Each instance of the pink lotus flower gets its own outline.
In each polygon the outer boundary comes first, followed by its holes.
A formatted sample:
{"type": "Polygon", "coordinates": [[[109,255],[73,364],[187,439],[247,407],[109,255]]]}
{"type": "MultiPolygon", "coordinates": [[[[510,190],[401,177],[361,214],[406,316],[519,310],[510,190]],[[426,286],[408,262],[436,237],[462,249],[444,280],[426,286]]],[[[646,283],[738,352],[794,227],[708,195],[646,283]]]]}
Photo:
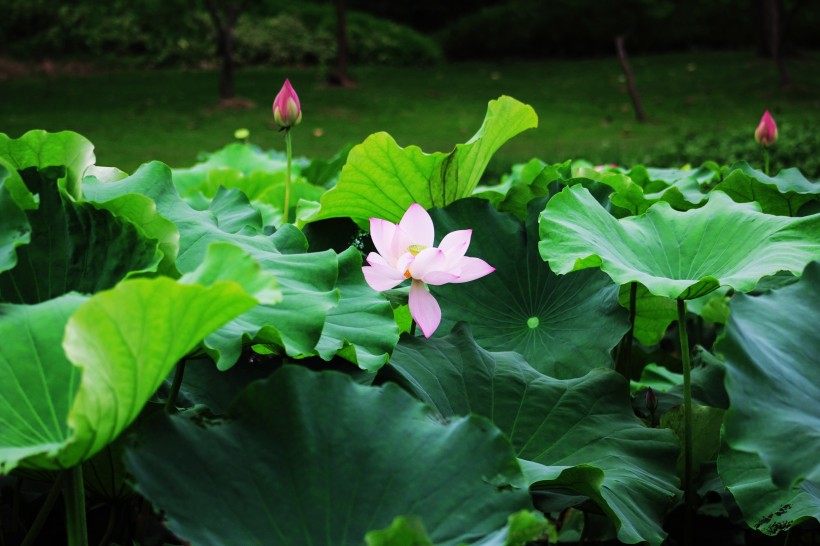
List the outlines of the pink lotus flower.
{"type": "Polygon", "coordinates": [[[302,114],[299,99],[288,79],[286,79],[280,91],[275,98],[272,107],[274,118],[277,124],[284,129],[288,129],[293,126],[297,125],[301,122],[302,114]]]}
{"type": "Polygon", "coordinates": [[[762,117],[760,122],[755,131],[755,140],[764,147],[768,147],[776,142],[778,137],[778,132],[776,124],[773,118],[770,114],[768,110],[766,110],[762,117]]]}
{"type": "Polygon", "coordinates": [[[367,283],[375,290],[382,291],[393,288],[406,279],[412,279],[409,296],[409,307],[411,315],[421,329],[424,336],[429,338],[436,331],[441,319],[441,308],[428,289],[427,285],[441,285],[449,283],[463,283],[483,277],[496,270],[483,260],[465,256],[471,238],[472,230],[462,230],[451,232],[441,240],[439,247],[434,247],[434,227],[431,217],[421,205],[413,203],[407,210],[398,224],[375,218],[370,219],[371,238],[378,252],[371,252],[366,259],[369,265],[362,268],[367,283]]]}

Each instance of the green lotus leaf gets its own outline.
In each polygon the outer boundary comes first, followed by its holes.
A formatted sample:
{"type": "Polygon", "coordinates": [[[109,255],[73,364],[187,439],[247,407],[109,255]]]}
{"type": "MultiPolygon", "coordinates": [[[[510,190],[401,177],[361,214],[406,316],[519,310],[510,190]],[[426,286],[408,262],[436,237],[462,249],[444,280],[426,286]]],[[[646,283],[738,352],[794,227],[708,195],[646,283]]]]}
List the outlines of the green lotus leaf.
{"type": "Polygon", "coordinates": [[[246,195],[236,189],[227,189],[223,187],[219,187],[212,199],[208,204],[207,210],[213,214],[220,229],[231,234],[241,233],[246,230],[252,233],[260,231],[264,225],[260,212],[251,206],[246,195]]]}
{"type": "MultiPolygon", "coordinates": [[[[548,520],[539,512],[522,510],[508,517],[507,526],[485,537],[477,542],[473,542],[471,546],[525,546],[541,539],[548,539],[553,543],[557,543],[557,532],[554,524],[548,520]]],[[[366,546],[434,546],[420,518],[400,516],[396,518],[390,526],[382,530],[368,532],[365,536],[366,546]]]]}
{"type": "MultiPolygon", "coordinates": [[[[148,238],[157,240],[162,259],[157,268],[158,272],[166,276],[179,277],[175,264],[179,249],[180,234],[176,226],[159,213],[153,200],[146,196],[136,193],[129,193],[103,201],[89,201],[95,208],[109,211],[116,217],[121,218],[139,228],[148,238]]],[[[94,172],[93,176],[102,176],[98,169],[90,169],[86,172],[94,172]]],[[[123,177],[115,177],[110,181],[117,181],[128,176],[123,173],[123,177]]]]}
{"type": "Polygon", "coordinates": [[[770,470],[774,484],[786,490],[804,479],[820,484],[820,415],[817,411],[817,402],[820,398],[820,368],[817,364],[817,357],[820,352],[820,309],[817,304],[820,299],[820,263],[811,263],[799,282],[759,296],[736,295],[730,304],[731,314],[725,330],[715,345],[715,351],[725,359],[726,373],[725,384],[731,403],[726,419],[725,441],[735,450],[757,453],[770,470]]]}
{"type": "MultiPolygon", "coordinates": [[[[638,283],[636,290],[636,310],[634,330],[634,338],[644,345],[651,346],[660,342],[671,323],[677,321],[677,305],[675,301],[663,296],[655,296],[644,286],[638,283]]],[[[687,312],[701,316],[705,321],[724,324],[728,316],[727,298],[728,286],[723,286],[704,296],[687,301],[687,312]]],[[[625,309],[629,309],[630,301],[630,284],[620,286],[619,302],[625,309]]]]}
{"type": "MultiPolygon", "coordinates": [[[[70,196],[75,199],[80,199],[82,195],[81,181],[86,169],[95,163],[94,145],[84,137],[74,132],[66,131],[51,133],[41,130],[32,130],[17,139],[12,139],[0,132],[0,158],[4,159],[14,170],[19,171],[30,168],[64,167],[65,170],[60,178],[60,187],[70,196]]],[[[9,188],[14,196],[18,197],[14,190],[9,188]]]]}
{"type": "Polygon", "coordinates": [[[337,354],[364,369],[371,371],[376,371],[389,360],[389,356],[399,339],[399,333],[391,305],[380,293],[373,290],[364,280],[361,255],[357,249],[351,247],[339,256],[339,277],[337,285],[340,291],[340,300],[338,305],[329,311],[322,335],[315,349],[321,358],[328,360],[337,354]]]}
{"type": "Polygon", "coordinates": [[[699,187],[709,183],[717,176],[716,169],[706,165],[693,169],[661,168],[648,167],[641,165],[637,165],[629,170],[628,175],[633,181],[643,188],[646,193],[654,193],[661,192],[666,188],[686,179],[694,180],[699,187]]]}
{"type": "Polygon", "coordinates": [[[136,193],[146,195],[155,202],[158,212],[177,226],[180,234],[180,249],[176,264],[180,272],[192,271],[201,263],[208,245],[214,242],[227,242],[242,248],[279,280],[283,301],[275,306],[260,305],[208,337],[204,345],[222,370],[231,367],[240,355],[243,344],[253,342],[279,344],[290,356],[303,356],[313,353],[323,330],[328,311],[338,303],[339,295],[335,285],[338,275],[338,259],[333,251],[304,254],[282,254],[307,248],[307,241],[297,230],[285,226],[271,236],[261,233],[261,223],[246,225],[259,217],[249,211],[247,200],[237,192],[225,192],[212,210],[195,210],[179,197],[172,183],[170,170],[162,163],[154,162],[142,166],[130,177],[121,181],[102,184],[91,178],[85,180],[85,193],[95,200],[104,201],[118,196],[136,193]]]}
{"type": "Polygon", "coordinates": [[[814,482],[804,481],[787,489],[781,489],[772,483],[768,469],[757,454],[743,452],[731,449],[724,442],[716,462],[722,483],[731,494],[743,514],[745,521],[750,527],[767,535],[776,535],[791,528],[809,517],[820,521],[820,485],[814,482]]]}
{"type": "MultiPolygon", "coordinates": [[[[262,151],[256,146],[239,143],[232,143],[214,153],[208,154],[204,160],[187,169],[174,169],[173,174],[174,185],[178,188],[180,196],[187,197],[197,192],[202,192],[209,197],[213,196],[220,182],[214,183],[208,180],[214,173],[218,177],[220,172],[233,171],[236,175],[229,175],[238,180],[243,179],[256,172],[269,173],[284,172],[286,168],[286,160],[282,158],[276,158],[262,151]]],[[[296,161],[293,166],[294,174],[299,174],[300,162],[296,161]]],[[[237,186],[231,185],[227,189],[237,186]]]]}
{"type": "Polygon", "coordinates": [[[397,516],[412,514],[423,521],[432,543],[445,546],[474,541],[503,527],[509,514],[532,507],[527,491],[514,486],[523,478],[511,447],[503,434],[484,418],[472,416],[441,423],[430,419],[430,409],[395,386],[365,387],[336,372],[313,373],[301,367],[287,366],[265,380],[254,382],[241,393],[233,405],[231,419],[211,422],[181,416],[159,416],[139,431],[137,443],[127,452],[126,461],[140,492],[166,514],[171,530],[195,544],[239,544],[359,546],[368,532],[388,527],[397,516]],[[214,496],[216,490],[227,494],[214,496]]]}
{"type": "MultiPolygon", "coordinates": [[[[701,465],[709,461],[714,461],[720,448],[721,438],[721,429],[725,411],[722,409],[692,404],[692,433],[693,437],[692,450],[692,473],[693,479],[697,479],[701,474],[701,465]]],[[[683,405],[680,405],[661,415],[660,426],[675,431],[682,445],[685,441],[685,419],[683,405]]],[[[684,469],[684,455],[681,450],[677,464],[678,475],[683,479],[684,469]]]]}
{"type": "Polygon", "coordinates": [[[471,195],[491,157],[506,141],[523,131],[537,126],[537,116],[532,108],[509,97],[504,96],[490,102],[484,122],[476,134],[466,143],[457,145],[452,152],[427,154],[415,146],[401,148],[389,134],[381,132],[372,135],[351,150],[336,187],[324,194],[316,220],[337,217],[365,218],[374,217],[397,222],[411,204],[418,203],[426,208],[441,207],[461,198],[471,195]]]}
{"type": "Polygon", "coordinates": [[[518,456],[523,459],[525,472],[534,492],[547,491],[556,497],[550,509],[558,510],[577,503],[580,497],[590,497],[618,527],[618,537],[622,542],[660,544],[665,536],[662,526],[664,514],[679,494],[675,463],[680,448],[673,431],[648,428],[634,416],[626,381],[614,371],[595,370],[578,379],[560,380],[542,375],[517,354],[509,352],[488,352],[477,346],[465,326],[459,326],[449,337],[426,340],[408,336],[402,338],[391,359],[390,367],[414,394],[437,409],[445,417],[473,414],[487,416],[509,437],[518,456]]]}
{"type": "Polygon", "coordinates": [[[442,308],[442,322],[438,331],[445,335],[458,320],[470,323],[475,340],[487,350],[519,352],[538,370],[550,376],[564,378],[583,376],[590,368],[611,366],[610,352],[628,329],[627,312],[618,305],[617,296],[618,289],[606,276],[597,271],[582,272],[564,276],[555,275],[538,256],[536,216],[543,206],[543,200],[533,201],[527,226],[508,213],[498,213],[485,200],[465,199],[431,212],[439,239],[453,230],[473,229],[468,255],[481,258],[497,269],[489,275],[473,282],[430,287],[442,308]]]}
{"type": "Polygon", "coordinates": [[[820,215],[796,219],[763,214],[752,204],[737,204],[722,192],[713,192],[704,207],[686,212],[675,212],[668,203],[658,202],[641,216],[616,220],[600,206],[586,189],[573,185],[552,198],[541,216],[539,250],[554,272],[561,274],[598,266],[620,285],[636,280],[646,286],[652,294],[670,298],[691,299],[705,295],[724,284],[742,292],[751,290],[762,277],[784,270],[799,273],[809,261],[820,258],[820,215]]]}
{"type": "Polygon", "coordinates": [[[52,469],[67,468],[88,459],[115,439],[136,417],[178,360],[190,352],[208,333],[257,304],[256,295],[266,301],[275,294],[274,279],[236,249],[219,244],[211,250],[202,269],[180,282],[165,277],[127,280],[90,298],[71,294],[36,305],[0,305],[0,333],[5,341],[0,354],[0,420],[0,470],[5,473],[20,465],[27,468],[52,469]]]}
{"type": "Polygon", "coordinates": [[[763,212],[775,215],[796,216],[801,207],[808,202],[820,198],[820,183],[810,181],[796,168],[783,169],[776,177],[769,176],[759,170],[752,168],[747,162],[743,161],[737,163],[730,168],[728,173],[715,189],[724,192],[737,202],[747,202],[754,201],[759,203],[763,212]]]}
{"type": "Polygon", "coordinates": [[[20,208],[6,188],[4,183],[10,173],[0,164],[0,273],[14,268],[17,263],[17,248],[31,242],[31,227],[24,212],[20,208]]]}
{"type": "Polygon", "coordinates": [[[74,294],[68,294],[43,303],[32,305],[0,304],[0,339],[4,340],[0,348],[0,442],[0,474],[6,474],[24,461],[28,467],[53,468],[52,460],[65,446],[73,434],[66,419],[80,384],[80,371],[66,359],[61,344],[68,318],[89,298],[74,294]]]}
{"type": "Polygon", "coordinates": [[[65,194],[58,185],[58,180],[66,176],[64,167],[48,167],[43,169],[29,168],[18,172],[28,189],[39,198],[39,208],[26,211],[27,221],[31,228],[30,243],[17,249],[18,262],[15,268],[0,274],[0,301],[20,303],[33,303],[47,300],[72,291],[93,293],[110,288],[127,276],[142,272],[155,271],[162,257],[156,240],[149,238],[136,226],[108,211],[98,209],[89,203],[78,202],[65,194]]]}
{"type": "Polygon", "coordinates": [[[252,343],[272,344],[282,348],[287,355],[301,357],[314,354],[319,343],[330,311],[339,304],[340,292],[336,285],[338,279],[339,267],[336,253],[332,251],[305,254],[283,254],[273,255],[260,253],[252,254],[263,267],[277,278],[282,294],[282,302],[275,305],[259,305],[230,322],[207,337],[204,344],[206,350],[215,360],[219,369],[227,369],[234,365],[240,355],[244,345],[252,343]]]}
{"type": "MultiPolygon", "coordinates": [[[[196,268],[203,261],[208,245],[214,242],[228,242],[244,249],[256,258],[280,252],[270,238],[254,230],[234,232],[237,226],[232,217],[224,207],[217,209],[220,216],[209,210],[195,210],[180,197],[171,181],[171,170],[159,161],[141,165],[134,174],[122,180],[103,183],[93,177],[87,177],[84,182],[84,192],[87,200],[97,202],[105,202],[115,198],[130,194],[140,194],[152,199],[160,215],[175,224],[180,233],[179,250],[176,265],[180,272],[186,272],[196,268]],[[223,217],[223,225],[219,224],[219,217],[223,217]]],[[[237,194],[233,194],[233,206],[245,208],[247,202],[236,198],[237,194]]]]}

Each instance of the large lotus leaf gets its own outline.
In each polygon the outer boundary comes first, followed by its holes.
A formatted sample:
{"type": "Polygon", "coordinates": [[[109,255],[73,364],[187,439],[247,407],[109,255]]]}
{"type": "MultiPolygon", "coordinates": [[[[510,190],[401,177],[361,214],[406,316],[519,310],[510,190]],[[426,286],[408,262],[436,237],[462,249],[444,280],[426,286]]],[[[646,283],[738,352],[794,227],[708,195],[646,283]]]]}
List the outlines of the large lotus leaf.
{"type": "MultiPolygon", "coordinates": [[[[84,194],[89,201],[104,202],[127,194],[143,194],[155,202],[158,213],[176,225],[180,233],[179,252],[176,263],[179,272],[186,272],[196,268],[204,258],[208,245],[214,242],[228,242],[244,249],[258,259],[262,256],[279,253],[272,239],[253,230],[234,232],[236,225],[231,215],[224,219],[227,212],[224,208],[218,209],[224,225],[220,224],[217,214],[208,210],[195,210],[180,198],[171,180],[171,171],[167,166],[159,162],[152,162],[143,165],[131,176],[122,180],[103,183],[93,177],[87,177],[84,182],[84,194]]],[[[238,207],[246,207],[245,201],[236,200],[232,203],[238,207]]]]}
{"type": "Polygon", "coordinates": [[[24,212],[20,208],[4,185],[8,171],[0,164],[0,273],[14,268],[17,263],[17,257],[16,248],[29,243],[31,239],[31,227],[24,212]]]}
{"type": "MultiPolygon", "coordinates": [[[[207,195],[212,196],[216,189],[216,185],[212,185],[210,194],[205,188],[209,185],[208,180],[212,172],[227,171],[233,171],[238,174],[237,178],[242,178],[250,175],[255,172],[273,173],[286,170],[286,161],[278,158],[274,158],[263,152],[256,146],[237,143],[233,143],[216,152],[209,154],[205,160],[187,169],[174,169],[173,174],[174,183],[182,196],[186,197],[200,190],[207,195]]],[[[294,173],[298,174],[300,166],[298,161],[293,166],[294,173]]]]}
{"type": "Polygon", "coordinates": [[[66,324],[69,318],[88,298],[74,294],[69,294],[40,304],[30,305],[0,304],[0,379],[0,474],[8,473],[20,462],[30,457],[47,458],[63,448],[72,434],[67,422],[67,416],[79,386],[80,372],[66,359],[61,344],[66,324]]]}
{"type": "MultiPolygon", "coordinates": [[[[103,201],[90,201],[95,208],[107,210],[117,217],[121,218],[138,227],[147,237],[158,241],[159,249],[162,254],[162,260],[158,267],[158,272],[165,275],[174,277],[178,276],[175,263],[179,250],[180,235],[176,225],[165,218],[159,213],[153,200],[144,195],[136,193],[129,193],[103,201]]],[[[123,172],[123,176],[112,179],[113,182],[127,177],[123,172]]],[[[99,169],[88,169],[94,173],[99,174],[99,169]]]]}
{"type": "Polygon", "coordinates": [[[648,428],[636,418],[631,407],[628,386],[623,377],[613,371],[595,370],[580,378],[567,380],[554,379],[537,372],[518,354],[488,352],[478,347],[465,327],[461,325],[449,337],[427,340],[405,336],[395,350],[390,365],[417,396],[431,404],[445,417],[474,413],[488,417],[509,437],[519,457],[527,462],[525,472],[534,490],[548,490],[565,503],[554,507],[558,509],[577,503],[579,495],[589,497],[606,513],[619,529],[618,537],[622,542],[660,544],[665,536],[662,526],[664,514],[679,493],[675,465],[680,448],[673,431],[648,428]]]}
{"type": "Polygon", "coordinates": [[[43,169],[29,168],[19,172],[28,189],[39,197],[39,207],[25,212],[32,231],[30,243],[17,249],[18,262],[15,268],[0,274],[0,300],[18,303],[33,303],[43,301],[73,291],[93,293],[110,288],[129,274],[156,270],[162,256],[158,249],[157,241],[149,238],[133,224],[89,203],[76,202],[59,188],[57,181],[65,175],[64,167],[49,167],[43,169]]]}
{"type": "Polygon", "coordinates": [[[339,277],[337,285],[340,292],[340,303],[328,312],[327,319],[316,350],[320,357],[328,361],[336,354],[369,371],[375,371],[388,361],[389,356],[399,339],[398,329],[390,303],[379,293],[373,290],[364,280],[361,255],[356,248],[351,247],[339,255],[339,277]]]}
{"type": "Polygon", "coordinates": [[[34,306],[0,305],[0,332],[4,341],[0,354],[0,400],[0,423],[0,468],[6,473],[18,465],[47,469],[66,468],[88,459],[112,441],[132,422],[178,360],[191,351],[209,333],[256,304],[258,300],[269,301],[277,296],[274,279],[238,249],[225,245],[213,247],[201,269],[179,282],[163,277],[123,281],[114,288],[89,298],[68,295],[34,306]]]}
{"type": "Polygon", "coordinates": [[[167,515],[169,528],[194,544],[306,544],[334,546],[361,545],[367,532],[386,528],[397,516],[413,514],[422,520],[434,545],[456,545],[462,542],[472,542],[504,526],[508,515],[532,507],[527,491],[516,487],[522,477],[514,454],[504,435],[485,419],[474,415],[443,424],[430,418],[430,409],[392,384],[381,388],[357,386],[349,377],[335,372],[316,373],[291,365],[246,388],[234,402],[232,419],[209,423],[183,416],[160,416],[139,431],[138,441],[125,457],[140,492],[167,515]]]}
{"type": "Polygon", "coordinates": [[[497,269],[489,275],[474,282],[430,287],[441,305],[443,318],[438,332],[447,333],[457,321],[468,321],[477,342],[486,349],[497,351],[511,350],[521,353],[536,369],[553,377],[568,378],[584,375],[590,368],[611,366],[610,352],[628,329],[627,312],[619,306],[617,299],[618,288],[606,276],[597,271],[582,272],[564,276],[555,275],[538,256],[536,216],[543,206],[543,200],[533,201],[527,227],[510,214],[496,212],[486,200],[466,199],[439,210],[431,211],[439,239],[453,230],[473,229],[468,255],[482,258],[497,269]]]}
{"type": "Polygon", "coordinates": [[[61,177],[61,185],[68,195],[78,200],[82,195],[81,182],[85,170],[95,162],[94,145],[84,137],[76,133],[68,131],[51,133],[41,130],[32,130],[17,139],[12,139],[0,132],[0,156],[14,169],[18,171],[30,168],[64,167],[65,171],[61,177]]]}
{"type": "Polygon", "coordinates": [[[170,170],[162,163],[154,162],[142,166],[129,178],[116,182],[101,183],[88,177],[85,182],[86,194],[95,200],[103,201],[132,193],[144,194],[154,201],[160,214],[175,224],[180,231],[180,249],[176,264],[180,272],[190,271],[201,263],[208,244],[215,242],[228,242],[244,249],[267,270],[278,278],[283,297],[282,303],[273,307],[260,305],[210,336],[205,344],[222,369],[227,368],[236,362],[244,342],[272,343],[282,346],[291,357],[311,354],[320,338],[328,311],[337,304],[339,296],[335,286],[338,274],[338,261],[333,251],[285,255],[279,247],[285,242],[289,251],[298,244],[293,239],[298,237],[306,248],[305,238],[294,229],[284,229],[270,237],[258,231],[259,224],[234,232],[241,224],[249,221],[247,201],[235,192],[224,196],[225,200],[214,210],[196,211],[179,197],[172,183],[170,170]]]}
{"type": "Polygon", "coordinates": [[[714,188],[724,192],[737,202],[746,202],[755,201],[759,203],[763,211],[770,214],[790,216],[796,216],[801,206],[810,201],[820,199],[820,183],[810,181],[796,168],[783,169],[776,177],[769,176],[759,170],[753,169],[747,162],[743,161],[733,165],[729,170],[729,174],[714,188]]]}
{"type": "Polygon", "coordinates": [[[750,527],[768,535],[775,535],[790,528],[808,518],[820,519],[820,485],[806,480],[787,489],[781,489],[772,483],[768,469],[757,454],[743,452],[731,449],[724,442],[717,460],[718,470],[722,483],[729,491],[742,512],[745,520],[750,527]]]}
{"type": "Polygon", "coordinates": [[[807,267],[801,280],[796,283],[760,296],[735,295],[730,305],[731,313],[725,331],[715,344],[715,351],[724,357],[726,366],[725,384],[731,403],[726,419],[725,439],[733,449],[758,453],[771,472],[773,483],[782,488],[788,488],[804,478],[820,484],[820,416],[816,408],[820,395],[820,368],[817,363],[820,352],[820,306],[820,264],[814,263],[807,267]]]}
{"type": "Polygon", "coordinates": [[[820,258],[820,216],[795,219],[763,214],[752,204],[737,204],[722,192],[713,192],[704,207],[686,212],[676,212],[666,203],[660,201],[641,216],[616,220],[600,206],[586,189],[573,185],[552,198],[541,216],[539,248],[542,256],[554,271],[561,274],[592,267],[601,267],[617,284],[639,281],[653,294],[670,298],[691,299],[705,295],[722,285],[728,285],[739,291],[750,291],[762,277],[784,270],[799,273],[809,261],[820,258]]]}
{"type": "Polygon", "coordinates": [[[411,204],[418,203],[426,208],[441,207],[461,198],[471,195],[493,154],[508,140],[523,131],[537,126],[537,116],[533,108],[509,97],[504,96],[490,102],[484,122],[476,134],[466,143],[457,145],[452,152],[427,154],[415,146],[401,148],[389,134],[381,132],[372,135],[351,150],[336,187],[324,194],[316,220],[337,217],[365,218],[374,217],[397,222],[411,204]]]}
{"type": "Polygon", "coordinates": [[[284,254],[262,257],[255,255],[265,269],[275,275],[282,291],[283,301],[275,306],[259,305],[227,324],[207,337],[204,345],[221,370],[229,368],[237,361],[245,344],[253,343],[272,344],[283,348],[285,353],[291,356],[298,357],[314,354],[325,327],[329,312],[339,303],[340,293],[336,285],[338,278],[338,260],[335,251],[327,251],[305,254],[284,254]]]}

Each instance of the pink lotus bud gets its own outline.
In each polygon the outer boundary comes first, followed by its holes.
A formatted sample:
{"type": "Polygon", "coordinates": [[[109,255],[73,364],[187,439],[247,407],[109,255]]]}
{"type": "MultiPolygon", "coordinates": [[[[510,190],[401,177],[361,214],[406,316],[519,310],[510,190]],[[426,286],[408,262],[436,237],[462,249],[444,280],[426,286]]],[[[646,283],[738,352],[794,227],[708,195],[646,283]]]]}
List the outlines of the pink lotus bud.
{"type": "Polygon", "coordinates": [[[768,109],[763,115],[760,122],[755,131],[755,140],[764,147],[768,147],[776,142],[778,137],[778,132],[776,124],[768,109]]]}
{"type": "Polygon", "coordinates": [[[277,124],[285,130],[300,123],[302,118],[302,114],[299,99],[288,79],[286,79],[280,91],[275,98],[272,107],[274,117],[277,124]]]}

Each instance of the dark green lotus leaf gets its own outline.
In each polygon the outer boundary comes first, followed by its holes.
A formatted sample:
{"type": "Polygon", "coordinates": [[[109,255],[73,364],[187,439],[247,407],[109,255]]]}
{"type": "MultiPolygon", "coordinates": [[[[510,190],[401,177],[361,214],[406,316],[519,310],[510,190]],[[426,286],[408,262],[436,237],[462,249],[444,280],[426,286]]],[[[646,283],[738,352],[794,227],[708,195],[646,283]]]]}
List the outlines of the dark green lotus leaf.
{"type": "Polygon", "coordinates": [[[14,268],[17,263],[17,248],[30,242],[31,238],[31,227],[24,212],[20,208],[13,198],[11,194],[5,187],[4,183],[10,173],[0,164],[0,273],[14,268]]]}
{"type": "Polygon", "coordinates": [[[730,447],[741,451],[757,453],[771,472],[773,482],[779,487],[786,489],[804,479],[820,484],[820,413],[816,410],[820,397],[820,368],[817,363],[820,352],[820,306],[820,263],[812,263],[806,269],[801,280],[796,283],[760,296],[736,295],[732,300],[730,318],[723,333],[716,343],[714,351],[725,358],[726,372],[725,384],[731,403],[726,419],[725,438],[730,447]]]}
{"type": "Polygon", "coordinates": [[[622,542],[660,544],[665,536],[662,526],[664,514],[679,494],[675,465],[679,449],[674,433],[668,430],[648,428],[634,416],[626,381],[614,371],[594,370],[578,379],[560,380],[541,375],[518,354],[488,352],[477,346],[463,324],[448,337],[425,340],[417,337],[404,336],[394,352],[390,366],[413,393],[436,408],[445,417],[474,413],[488,417],[509,437],[519,457],[526,461],[525,472],[534,491],[545,489],[566,500],[562,508],[576,503],[579,495],[589,497],[606,513],[619,529],[619,538],[622,542]]]}
{"type": "Polygon", "coordinates": [[[728,285],[739,291],[750,291],[762,277],[784,270],[800,273],[807,263],[820,257],[820,215],[796,219],[763,214],[752,204],[737,204],[722,192],[713,192],[705,206],[686,212],[675,212],[668,203],[659,202],[641,216],[616,220],[600,206],[586,189],[574,185],[553,197],[542,214],[540,226],[541,242],[539,246],[541,255],[555,272],[562,273],[598,266],[620,285],[636,280],[646,286],[652,294],[672,298],[691,299],[705,295],[722,285],[728,285]]]}
{"type": "Polygon", "coordinates": [[[503,176],[499,184],[488,186],[477,186],[473,193],[473,197],[478,197],[490,201],[496,209],[505,212],[512,212],[522,221],[526,220],[528,204],[533,199],[548,196],[560,190],[560,181],[571,179],[571,160],[560,164],[549,165],[538,159],[533,159],[526,163],[513,165],[510,173],[503,176]]]}
{"type": "Polygon", "coordinates": [[[750,527],[767,535],[775,535],[787,530],[808,518],[820,519],[820,487],[817,483],[806,480],[787,489],[781,489],[772,483],[768,469],[757,454],[743,452],[731,449],[724,442],[717,460],[718,470],[723,484],[732,495],[743,514],[745,521],[750,527]]]}
{"type": "Polygon", "coordinates": [[[41,170],[30,168],[19,172],[28,189],[39,198],[39,207],[25,212],[31,228],[30,244],[17,248],[18,263],[15,268],[0,274],[0,300],[18,303],[33,303],[47,300],[69,292],[94,293],[110,288],[130,274],[156,270],[162,256],[158,249],[157,240],[147,238],[137,227],[105,210],[100,210],[88,203],[77,202],[65,194],[58,185],[58,180],[66,176],[64,167],[49,167],[41,170]]]}
{"type": "Polygon", "coordinates": [[[485,419],[474,415],[442,424],[430,418],[429,409],[392,384],[381,388],[357,386],[349,377],[335,372],[313,373],[301,367],[289,366],[245,389],[234,402],[232,419],[209,422],[182,416],[160,416],[139,432],[137,443],[125,456],[140,492],[167,515],[169,528],[194,544],[239,544],[359,546],[368,531],[387,528],[397,516],[412,514],[423,521],[432,543],[439,545],[470,543],[503,527],[509,514],[532,507],[527,490],[517,488],[522,476],[513,452],[504,435],[485,419]]]}
{"type": "Polygon", "coordinates": [[[430,287],[442,307],[442,322],[438,331],[445,335],[457,321],[468,321],[477,342],[487,350],[520,352],[538,370],[554,377],[568,378],[584,375],[590,368],[611,366],[610,352],[628,329],[627,312],[618,305],[617,296],[618,289],[606,276],[596,271],[560,276],[553,273],[538,256],[536,216],[543,206],[543,200],[534,200],[526,227],[512,215],[495,211],[486,200],[465,199],[431,212],[439,239],[454,230],[473,229],[472,238],[467,255],[482,258],[497,269],[489,275],[473,282],[430,287]]]}
{"type": "Polygon", "coordinates": [[[776,177],[771,177],[759,170],[752,168],[747,162],[743,161],[737,163],[730,168],[728,173],[715,189],[722,191],[738,202],[747,202],[754,201],[759,203],[764,213],[787,216],[796,216],[799,210],[805,203],[820,198],[820,183],[810,181],[796,168],[783,169],[776,177]]]}
{"type": "Polygon", "coordinates": [[[336,187],[323,194],[320,208],[314,220],[339,217],[365,218],[374,217],[397,222],[412,203],[419,203],[427,209],[444,206],[458,199],[471,195],[493,154],[508,140],[523,131],[537,126],[537,116],[533,108],[509,97],[504,96],[490,102],[484,122],[476,134],[466,143],[457,145],[452,152],[427,154],[414,145],[402,149],[391,136],[383,132],[374,134],[351,150],[336,187]]]}
{"type": "MultiPolygon", "coordinates": [[[[41,130],[32,130],[17,139],[12,139],[0,132],[0,156],[15,172],[30,168],[65,167],[64,171],[60,178],[60,187],[74,199],[80,199],[82,195],[81,183],[83,175],[87,168],[95,163],[94,145],[81,135],[70,131],[51,133],[41,130]]],[[[14,189],[8,188],[14,196],[18,197],[14,189]]]]}
{"type": "Polygon", "coordinates": [[[289,252],[297,247],[306,248],[306,239],[293,228],[285,228],[269,236],[258,231],[259,224],[234,232],[242,222],[254,221],[255,216],[247,217],[247,201],[237,193],[231,193],[231,200],[221,203],[216,213],[210,210],[196,211],[179,197],[170,179],[170,170],[163,164],[155,162],[141,166],[131,177],[120,181],[102,184],[88,177],[85,182],[85,189],[90,198],[103,201],[125,194],[140,193],[154,200],[159,213],[176,225],[180,233],[180,249],[176,264],[180,272],[190,271],[201,263],[208,244],[215,242],[228,242],[242,248],[279,280],[284,301],[274,306],[260,305],[208,337],[205,345],[222,370],[232,366],[241,352],[243,344],[252,342],[277,344],[292,356],[301,356],[313,353],[323,330],[328,311],[338,303],[339,295],[335,286],[338,275],[338,259],[333,251],[304,254],[283,254],[277,245],[283,244],[289,252]],[[236,218],[245,218],[237,223],[236,218]]]}
{"type": "Polygon", "coordinates": [[[202,268],[178,282],[165,277],[125,280],[114,288],[89,297],[70,294],[35,305],[0,304],[0,333],[4,342],[0,352],[0,444],[0,469],[4,474],[17,466],[39,469],[68,468],[93,456],[117,437],[132,422],[178,360],[192,350],[211,331],[260,302],[276,297],[275,281],[237,247],[214,246],[202,268]]]}
{"type": "Polygon", "coordinates": [[[351,247],[339,255],[339,277],[337,285],[340,292],[340,300],[338,305],[329,311],[322,335],[316,347],[317,355],[328,361],[336,355],[340,356],[368,371],[376,371],[389,360],[389,356],[399,339],[399,333],[391,305],[381,293],[375,291],[363,279],[361,254],[356,248],[351,247]]]}

